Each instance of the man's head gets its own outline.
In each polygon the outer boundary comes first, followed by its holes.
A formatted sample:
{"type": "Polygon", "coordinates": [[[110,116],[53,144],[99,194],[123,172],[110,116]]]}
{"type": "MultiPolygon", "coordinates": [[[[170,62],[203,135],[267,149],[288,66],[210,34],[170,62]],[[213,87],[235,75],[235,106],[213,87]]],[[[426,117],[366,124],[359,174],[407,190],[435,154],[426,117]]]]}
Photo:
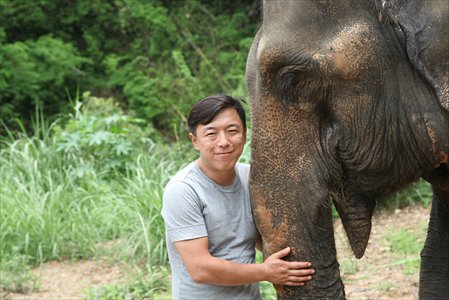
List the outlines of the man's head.
{"type": "Polygon", "coordinates": [[[239,101],[225,95],[212,95],[200,101],[193,107],[188,119],[188,123],[190,128],[189,138],[194,146],[199,152],[200,156],[197,163],[201,170],[210,178],[216,182],[223,185],[231,184],[235,174],[234,167],[242,152],[246,139],[246,120],[244,111],[239,101]]]}
{"type": "Polygon", "coordinates": [[[215,94],[207,97],[201,100],[194,105],[191,110],[188,119],[188,123],[189,129],[192,134],[196,136],[197,125],[205,125],[210,123],[215,117],[219,112],[227,108],[233,108],[237,111],[243,126],[246,131],[246,119],[245,112],[239,100],[237,100],[229,96],[221,94],[215,94]]]}

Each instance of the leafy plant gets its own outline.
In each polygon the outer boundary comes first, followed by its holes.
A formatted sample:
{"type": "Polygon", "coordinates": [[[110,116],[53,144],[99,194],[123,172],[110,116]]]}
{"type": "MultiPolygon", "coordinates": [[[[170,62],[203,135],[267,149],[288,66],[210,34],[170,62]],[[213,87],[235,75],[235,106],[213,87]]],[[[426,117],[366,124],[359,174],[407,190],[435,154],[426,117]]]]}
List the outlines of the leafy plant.
{"type": "Polygon", "coordinates": [[[83,102],[76,102],[74,114],[70,115],[68,122],[63,125],[58,125],[54,127],[57,150],[63,152],[69,168],[70,174],[78,178],[86,176],[100,175],[110,176],[113,171],[125,172],[126,168],[133,168],[133,159],[137,154],[145,152],[153,143],[151,139],[147,138],[141,128],[135,124],[143,123],[143,120],[137,119],[124,114],[120,108],[110,99],[97,98],[85,93],[83,97],[83,102]]]}

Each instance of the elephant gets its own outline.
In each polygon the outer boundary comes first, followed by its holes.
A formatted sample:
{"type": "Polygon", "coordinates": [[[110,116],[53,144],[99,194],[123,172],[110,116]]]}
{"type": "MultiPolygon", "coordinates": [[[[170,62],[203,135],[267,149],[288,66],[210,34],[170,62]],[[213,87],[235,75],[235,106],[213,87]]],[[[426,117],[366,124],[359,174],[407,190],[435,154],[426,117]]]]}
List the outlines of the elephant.
{"type": "Polygon", "coordinates": [[[276,287],[278,299],[342,299],[346,297],[337,259],[332,216],[332,202],[336,207],[355,257],[362,258],[369,239],[372,216],[378,200],[422,178],[431,184],[433,192],[428,232],[421,256],[419,295],[420,299],[449,299],[449,0],[294,0],[274,1],[264,0],[261,7],[262,19],[248,55],[245,72],[249,98],[252,135],[251,151],[250,190],[254,218],[263,240],[263,254],[267,256],[287,246],[293,249],[286,260],[310,261],[315,271],[314,278],[303,287],[276,287]]]}

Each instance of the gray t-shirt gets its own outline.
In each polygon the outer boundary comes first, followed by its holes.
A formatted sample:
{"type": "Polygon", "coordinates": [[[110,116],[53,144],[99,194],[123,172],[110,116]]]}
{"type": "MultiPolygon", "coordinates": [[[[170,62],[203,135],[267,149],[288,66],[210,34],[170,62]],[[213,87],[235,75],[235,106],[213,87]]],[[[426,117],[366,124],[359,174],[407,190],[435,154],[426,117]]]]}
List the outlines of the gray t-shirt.
{"type": "Polygon", "coordinates": [[[248,189],[248,181],[249,165],[236,163],[236,178],[230,186],[220,186],[205,175],[193,161],[173,177],[164,189],[162,214],[166,228],[166,241],[172,273],[172,293],[173,299],[261,299],[258,283],[239,286],[223,286],[197,283],[192,280],[173,242],[198,238],[207,236],[209,240],[209,251],[212,256],[240,263],[255,263],[255,244],[257,236],[257,230],[253,222],[248,189]]]}

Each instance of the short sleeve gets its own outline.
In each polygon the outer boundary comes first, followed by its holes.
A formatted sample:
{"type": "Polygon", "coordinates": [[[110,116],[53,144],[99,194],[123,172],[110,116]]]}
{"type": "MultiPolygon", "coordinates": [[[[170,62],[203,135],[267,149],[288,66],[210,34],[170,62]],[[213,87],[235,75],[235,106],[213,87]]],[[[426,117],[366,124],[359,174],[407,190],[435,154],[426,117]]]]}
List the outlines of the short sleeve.
{"type": "Polygon", "coordinates": [[[202,211],[203,211],[203,206],[192,187],[185,183],[179,181],[170,184],[164,189],[163,199],[162,216],[165,223],[167,237],[169,241],[173,242],[198,238],[208,236],[207,232],[202,211]]]}

